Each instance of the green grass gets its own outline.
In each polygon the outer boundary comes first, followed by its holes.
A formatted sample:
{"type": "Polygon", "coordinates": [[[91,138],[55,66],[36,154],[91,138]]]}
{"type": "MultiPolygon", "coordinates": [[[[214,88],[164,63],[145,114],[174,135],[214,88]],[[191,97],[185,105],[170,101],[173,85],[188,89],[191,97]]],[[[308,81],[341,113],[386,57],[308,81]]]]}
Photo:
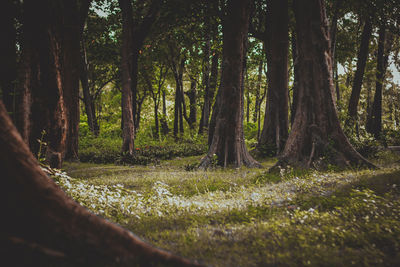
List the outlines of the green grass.
{"type": "Polygon", "coordinates": [[[59,174],[55,179],[71,196],[94,212],[120,224],[154,245],[191,259],[214,266],[349,266],[395,266],[400,264],[400,170],[396,164],[400,156],[392,154],[384,154],[374,161],[385,163],[386,167],[373,171],[316,172],[293,170],[282,170],[280,174],[269,174],[266,169],[274,164],[274,159],[262,161],[264,169],[221,169],[185,171],[185,166],[199,162],[199,156],[162,161],[158,164],[149,166],[124,166],[69,163],[65,165],[66,172],[75,179],[59,174]]]}

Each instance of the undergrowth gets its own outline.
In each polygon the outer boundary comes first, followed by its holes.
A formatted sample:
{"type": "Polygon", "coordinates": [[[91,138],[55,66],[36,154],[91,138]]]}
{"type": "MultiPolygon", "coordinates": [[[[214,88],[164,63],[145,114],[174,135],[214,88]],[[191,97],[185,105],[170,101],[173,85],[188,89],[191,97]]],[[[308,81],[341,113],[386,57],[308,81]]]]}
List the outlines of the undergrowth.
{"type": "MultiPolygon", "coordinates": [[[[249,169],[201,171],[184,172],[184,162],[175,166],[162,162],[161,166],[136,168],[121,167],[109,176],[99,179],[95,177],[84,179],[71,178],[64,173],[58,173],[54,178],[70,196],[94,212],[120,224],[154,245],[213,266],[257,266],[276,265],[295,266],[299,265],[324,266],[397,266],[400,262],[400,171],[397,167],[373,171],[315,172],[284,169],[279,174],[269,174],[263,170],[255,171],[249,169]]],[[[94,169],[88,165],[85,172],[94,169]]]]}

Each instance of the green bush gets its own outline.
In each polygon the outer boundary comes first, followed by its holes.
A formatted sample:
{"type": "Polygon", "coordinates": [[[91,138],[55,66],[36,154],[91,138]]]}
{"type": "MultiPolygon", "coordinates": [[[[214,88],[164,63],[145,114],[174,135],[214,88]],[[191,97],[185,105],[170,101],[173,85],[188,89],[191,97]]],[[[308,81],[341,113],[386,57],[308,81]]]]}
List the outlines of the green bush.
{"type": "Polygon", "coordinates": [[[204,154],[207,150],[207,146],[201,142],[188,140],[184,140],[180,143],[173,144],[172,142],[165,141],[157,145],[142,145],[136,147],[134,155],[122,154],[121,151],[122,142],[121,138],[114,138],[101,136],[97,138],[89,135],[80,139],[79,157],[81,162],[106,163],[129,164],[136,164],[145,165],[151,163],[156,163],[160,160],[170,159],[176,157],[184,157],[204,154]]]}

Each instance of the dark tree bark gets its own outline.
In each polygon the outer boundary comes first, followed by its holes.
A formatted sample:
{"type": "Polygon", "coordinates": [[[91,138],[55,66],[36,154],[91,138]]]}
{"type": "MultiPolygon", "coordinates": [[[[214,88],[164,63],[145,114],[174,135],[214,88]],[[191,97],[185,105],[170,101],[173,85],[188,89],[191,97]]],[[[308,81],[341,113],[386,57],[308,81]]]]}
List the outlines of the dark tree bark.
{"type": "Polygon", "coordinates": [[[15,100],[17,73],[17,64],[16,41],[15,19],[17,14],[17,8],[14,0],[3,0],[0,4],[0,36],[2,36],[0,43],[0,56],[1,60],[0,69],[0,90],[4,104],[14,121],[15,121],[15,100]]]}
{"type": "Polygon", "coordinates": [[[378,47],[377,56],[376,82],[374,98],[371,111],[368,115],[366,129],[369,133],[373,134],[376,139],[381,139],[382,123],[382,93],[385,75],[387,68],[388,63],[388,59],[392,44],[392,38],[387,38],[386,23],[383,21],[379,29],[378,47]]]}
{"type": "Polygon", "coordinates": [[[4,203],[8,203],[3,210],[7,215],[1,222],[0,242],[2,249],[2,263],[11,266],[200,266],[186,260],[150,246],[126,230],[106,220],[96,216],[69,198],[43,171],[16,130],[6,112],[4,105],[0,102],[0,167],[2,171],[2,180],[3,184],[0,199],[4,203]]]}
{"type": "Polygon", "coordinates": [[[208,153],[202,160],[200,164],[200,168],[206,168],[210,164],[214,154],[217,156],[219,165],[226,167],[229,165],[239,166],[244,165],[251,167],[261,166],[249,155],[244,141],[243,126],[243,92],[242,88],[243,76],[243,62],[245,53],[244,45],[247,38],[247,34],[249,23],[250,8],[252,3],[250,0],[229,0],[226,8],[227,14],[224,18],[223,25],[223,58],[221,83],[212,115],[215,119],[215,126],[210,125],[209,134],[210,145],[208,153]]]}
{"type": "Polygon", "coordinates": [[[294,0],[294,7],[296,22],[296,29],[299,73],[298,88],[298,99],[294,122],[284,149],[275,168],[290,165],[296,167],[323,167],[323,163],[329,163],[341,166],[362,165],[370,167],[375,167],[355,151],[342,131],[335,107],[332,74],[332,64],[330,56],[330,43],[328,27],[323,0],[314,0],[306,1],[294,0]]]}
{"type": "MultiPolygon", "coordinates": [[[[66,138],[66,144],[65,159],[78,159],[78,138],[80,114],[79,113],[79,89],[80,67],[80,46],[81,34],[83,26],[80,24],[84,22],[87,14],[82,14],[79,9],[78,0],[72,0],[68,1],[65,0],[62,8],[64,16],[63,17],[62,42],[63,48],[63,71],[64,85],[63,96],[65,104],[68,129],[66,138]],[[81,19],[80,14],[85,17],[81,19]]],[[[86,12],[89,11],[85,7],[86,12]]]]}
{"type": "Polygon", "coordinates": [[[340,100],[340,90],[338,82],[337,60],[336,59],[335,55],[336,49],[337,24],[339,17],[339,12],[343,3],[343,0],[336,0],[333,5],[333,13],[334,11],[331,21],[330,29],[331,43],[331,49],[330,51],[333,64],[332,75],[334,77],[336,97],[336,102],[337,104],[340,100]]]}
{"type": "Polygon", "coordinates": [[[63,38],[63,32],[65,28],[65,24],[64,17],[68,15],[60,1],[53,2],[44,0],[39,1],[28,1],[23,2],[23,26],[22,59],[23,64],[22,75],[22,83],[20,109],[19,125],[24,138],[35,155],[39,151],[40,146],[38,140],[42,138],[42,130],[46,131],[43,141],[47,142],[46,158],[52,167],[60,168],[62,160],[65,154],[68,125],[67,108],[64,102],[64,91],[66,84],[66,73],[68,64],[63,61],[65,45],[63,38]]]}
{"type": "Polygon", "coordinates": [[[350,98],[348,108],[348,114],[350,118],[349,123],[353,123],[357,121],[357,109],[359,101],[360,95],[363,79],[366,63],[368,58],[370,38],[372,33],[372,23],[370,18],[367,18],[365,22],[361,38],[360,48],[359,49],[357,59],[357,66],[355,74],[350,98]]]}
{"type": "Polygon", "coordinates": [[[258,146],[258,150],[264,154],[268,154],[275,155],[280,153],[283,149],[288,136],[288,129],[289,125],[288,116],[288,48],[289,44],[288,31],[288,24],[289,20],[288,13],[288,0],[269,0],[268,5],[266,40],[265,46],[266,48],[268,70],[267,74],[268,80],[268,88],[266,109],[264,123],[258,146]]]}
{"type": "Polygon", "coordinates": [[[133,101],[134,98],[132,94],[133,83],[132,72],[132,48],[133,30],[132,11],[131,0],[119,0],[120,7],[122,11],[122,59],[121,67],[122,77],[122,128],[122,136],[123,140],[122,149],[123,153],[134,154],[134,138],[135,132],[133,107],[137,105],[133,101]]]}

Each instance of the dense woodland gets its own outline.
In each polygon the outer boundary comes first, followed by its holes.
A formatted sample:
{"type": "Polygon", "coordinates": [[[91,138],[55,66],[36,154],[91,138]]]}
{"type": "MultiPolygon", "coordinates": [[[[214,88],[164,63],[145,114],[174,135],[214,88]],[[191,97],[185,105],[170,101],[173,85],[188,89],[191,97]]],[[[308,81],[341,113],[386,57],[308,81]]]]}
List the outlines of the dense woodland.
{"type": "MultiPolygon", "coordinates": [[[[0,4],[0,59],[0,164],[5,183],[1,193],[2,203],[7,203],[0,241],[8,247],[8,259],[19,265],[29,265],[31,261],[45,265],[165,266],[199,266],[203,264],[221,264],[193,254],[167,244],[141,230],[139,215],[125,217],[125,212],[91,209],[96,213],[154,241],[159,246],[200,262],[196,263],[152,247],[124,229],[88,211],[65,195],[58,185],[81,204],[89,208],[93,204],[67,186],[83,186],[58,169],[72,169],[80,164],[110,164],[134,168],[165,166],[168,160],[185,162],[180,166],[188,172],[215,175],[220,172],[254,173],[254,185],[282,182],[325,172],[360,171],[398,177],[400,133],[400,2],[396,0],[199,0],[3,0],[0,4]]],[[[390,244],[382,243],[387,250],[380,251],[386,265],[400,262],[398,213],[396,209],[386,223],[393,233],[390,244]]],[[[229,190],[214,179],[215,184],[196,184],[196,191],[181,181],[183,188],[179,196],[229,190]]],[[[309,210],[328,209],[328,201],[315,199],[313,188],[307,201],[283,204],[309,210]]],[[[396,204],[400,197],[395,178],[384,178],[388,187],[380,201],[396,204]]],[[[286,262],[284,257],[266,261],[255,261],[248,265],[305,265],[308,261],[286,262]]],[[[270,216],[273,212],[254,204],[251,222],[270,216]]],[[[222,183],[249,188],[243,177],[236,181],[224,177],[222,183]]],[[[152,190],[146,182],[126,186],[118,196],[136,187],[152,190]]],[[[231,221],[218,218],[205,220],[207,226],[220,219],[223,226],[231,221]]],[[[322,185],[333,192],[334,181],[322,185]]],[[[168,191],[164,182],[154,184],[168,191]]],[[[372,258],[366,264],[375,264],[372,258]]]]}

